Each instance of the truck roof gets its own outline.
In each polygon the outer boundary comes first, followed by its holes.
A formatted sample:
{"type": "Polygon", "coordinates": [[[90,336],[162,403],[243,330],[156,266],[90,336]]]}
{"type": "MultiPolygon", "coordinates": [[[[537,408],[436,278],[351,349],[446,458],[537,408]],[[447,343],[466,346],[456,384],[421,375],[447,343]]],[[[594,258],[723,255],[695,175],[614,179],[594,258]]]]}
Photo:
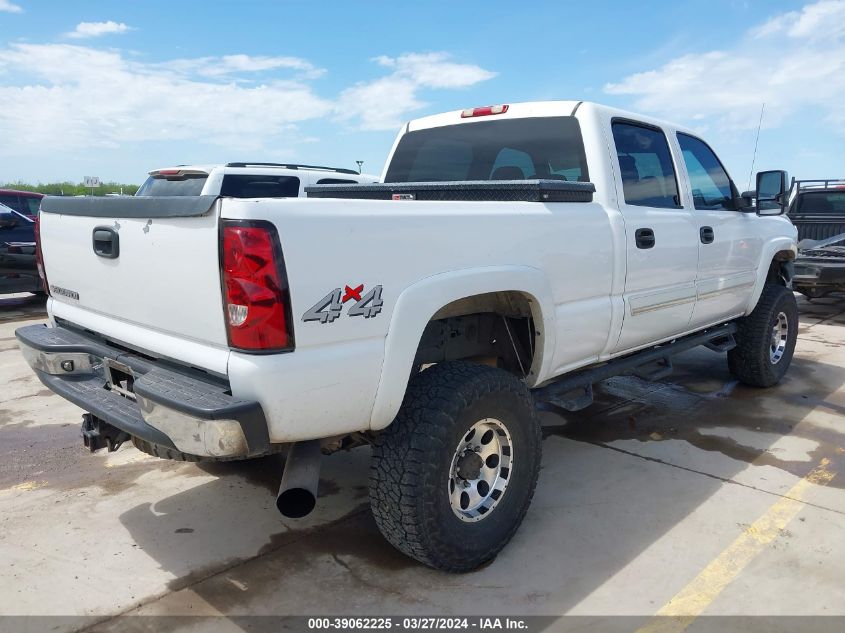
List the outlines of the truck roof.
{"type": "Polygon", "coordinates": [[[11,189],[0,188],[0,195],[17,195],[25,197],[30,197],[43,198],[45,194],[37,192],[19,190],[11,189]]]}
{"type": "Polygon", "coordinates": [[[216,169],[222,169],[228,172],[234,172],[245,169],[254,172],[258,170],[267,170],[268,174],[276,170],[315,171],[321,171],[359,176],[358,172],[352,169],[289,163],[253,162],[245,161],[214,164],[176,165],[151,170],[148,175],[156,175],[162,172],[177,171],[209,174],[216,169]]]}
{"type": "Polygon", "coordinates": [[[479,116],[470,114],[472,110],[483,110],[487,108],[470,108],[442,113],[411,120],[402,132],[408,132],[436,127],[459,124],[470,124],[477,121],[492,120],[487,115],[492,114],[494,119],[573,116],[578,109],[592,109],[615,117],[632,119],[658,126],[668,126],[676,130],[696,135],[693,131],[676,124],[616,108],[588,101],[560,100],[556,101],[542,101],[509,103],[498,106],[486,106],[490,108],[505,108],[501,113],[488,112],[479,116]]]}

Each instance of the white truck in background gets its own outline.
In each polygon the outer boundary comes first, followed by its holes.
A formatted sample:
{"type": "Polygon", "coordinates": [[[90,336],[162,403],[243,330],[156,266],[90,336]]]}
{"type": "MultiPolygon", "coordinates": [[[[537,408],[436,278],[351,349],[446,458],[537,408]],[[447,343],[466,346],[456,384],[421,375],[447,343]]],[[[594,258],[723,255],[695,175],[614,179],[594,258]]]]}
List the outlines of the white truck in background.
{"type": "Polygon", "coordinates": [[[231,162],[224,164],[178,165],[149,171],[148,177],[136,192],[135,196],[146,197],[191,196],[208,195],[236,198],[284,198],[305,196],[305,188],[313,185],[370,183],[377,182],[377,178],[351,169],[290,163],[254,162],[231,162]]]}
{"type": "Polygon", "coordinates": [[[797,233],[784,212],[785,172],[761,172],[756,191],[741,196],[711,148],[690,130],[592,103],[563,101],[501,105],[440,114],[410,122],[399,133],[379,185],[328,184],[309,189],[309,199],[234,198],[201,190],[190,196],[44,200],[40,216],[40,264],[49,292],[49,324],[23,327],[16,332],[24,355],[46,386],[88,411],[82,422],[87,447],[114,449],[127,439],[150,454],[173,459],[241,459],[288,448],[277,506],[287,516],[302,516],[314,507],[321,453],[371,443],[370,501],[378,526],[393,546],[431,567],[456,572],[471,570],[496,556],[518,528],[533,496],[540,466],[541,438],[536,406],[575,411],[591,403],[593,383],[630,370],[656,379],[670,370],[672,355],[699,344],[727,353],[730,370],[742,382],[761,387],[776,385],[788,368],[796,341],[798,314],[789,283],[797,233]]]}

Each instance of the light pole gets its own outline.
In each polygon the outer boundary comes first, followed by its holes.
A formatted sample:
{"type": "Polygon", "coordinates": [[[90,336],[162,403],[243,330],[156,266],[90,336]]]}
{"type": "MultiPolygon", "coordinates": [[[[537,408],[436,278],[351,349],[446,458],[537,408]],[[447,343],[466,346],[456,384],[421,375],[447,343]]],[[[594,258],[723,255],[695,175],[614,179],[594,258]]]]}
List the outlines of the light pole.
{"type": "Polygon", "coordinates": [[[354,161],[357,163],[360,175],[362,172],[362,166],[364,162],[363,160],[356,160],[358,161],[354,161]]]}

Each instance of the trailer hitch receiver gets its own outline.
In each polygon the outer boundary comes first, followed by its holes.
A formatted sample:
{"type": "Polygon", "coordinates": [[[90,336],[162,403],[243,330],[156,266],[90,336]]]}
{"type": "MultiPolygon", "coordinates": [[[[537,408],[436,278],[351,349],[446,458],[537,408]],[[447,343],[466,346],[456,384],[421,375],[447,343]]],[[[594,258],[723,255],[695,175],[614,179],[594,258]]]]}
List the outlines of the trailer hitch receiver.
{"type": "Polygon", "coordinates": [[[115,452],[126,441],[130,440],[131,436],[127,433],[111,425],[99,418],[89,413],[82,415],[82,425],[81,432],[84,445],[90,452],[94,452],[103,448],[107,448],[109,452],[115,452]]]}

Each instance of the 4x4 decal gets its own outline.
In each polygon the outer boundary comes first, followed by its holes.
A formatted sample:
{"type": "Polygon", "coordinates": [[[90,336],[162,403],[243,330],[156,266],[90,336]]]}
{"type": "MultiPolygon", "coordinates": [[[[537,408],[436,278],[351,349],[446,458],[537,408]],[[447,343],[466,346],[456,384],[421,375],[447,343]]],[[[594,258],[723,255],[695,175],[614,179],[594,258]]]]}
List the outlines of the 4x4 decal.
{"type": "Polygon", "coordinates": [[[343,291],[340,287],[334,289],[305,312],[302,318],[304,322],[318,321],[324,324],[334,322],[342,313],[344,304],[352,300],[356,301],[349,309],[347,313],[349,317],[360,316],[371,319],[380,313],[383,305],[382,294],[382,286],[378,285],[363,295],[364,289],[364,284],[360,284],[354,287],[345,284],[343,291]]]}

